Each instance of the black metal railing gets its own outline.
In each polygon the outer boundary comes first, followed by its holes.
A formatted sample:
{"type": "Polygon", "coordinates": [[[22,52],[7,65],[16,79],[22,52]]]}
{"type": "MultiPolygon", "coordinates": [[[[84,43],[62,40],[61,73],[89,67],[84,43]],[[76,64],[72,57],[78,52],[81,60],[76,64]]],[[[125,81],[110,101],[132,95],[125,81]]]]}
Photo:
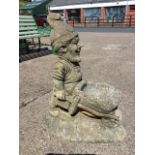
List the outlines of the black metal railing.
{"type": "Polygon", "coordinates": [[[108,19],[103,19],[96,17],[86,17],[82,20],[78,17],[73,17],[68,19],[67,23],[72,25],[74,27],[135,27],[135,16],[125,16],[122,18],[120,19],[115,17],[115,16],[108,19]]]}

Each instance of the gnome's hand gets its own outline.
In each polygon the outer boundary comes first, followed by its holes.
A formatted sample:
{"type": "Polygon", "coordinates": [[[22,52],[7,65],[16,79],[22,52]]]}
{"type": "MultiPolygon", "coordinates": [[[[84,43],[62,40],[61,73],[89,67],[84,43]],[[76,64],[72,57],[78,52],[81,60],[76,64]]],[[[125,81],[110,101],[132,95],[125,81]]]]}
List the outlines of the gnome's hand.
{"type": "Polygon", "coordinates": [[[56,91],[54,94],[55,97],[60,100],[64,100],[65,102],[66,98],[65,91],[63,90],[59,90],[61,91],[56,91]]]}

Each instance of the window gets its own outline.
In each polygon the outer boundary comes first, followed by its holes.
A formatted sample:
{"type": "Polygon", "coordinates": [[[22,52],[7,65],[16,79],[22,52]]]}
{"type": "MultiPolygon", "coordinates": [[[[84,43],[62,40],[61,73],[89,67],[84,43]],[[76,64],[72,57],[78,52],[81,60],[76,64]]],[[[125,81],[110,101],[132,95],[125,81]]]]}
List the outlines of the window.
{"type": "Polygon", "coordinates": [[[130,5],[130,11],[135,11],[135,5],[130,5]]]}
{"type": "Polygon", "coordinates": [[[98,20],[100,12],[100,8],[87,8],[84,10],[84,14],[85,16],[87,21],[92,20],[96,20],[94,21],[98,20]]]}
{"type": "Polygon", "coordinates": [[[125,12],[125,6],[120,6],[116,7],[109,7],[105,8],[105,14],[107,23],[108,22],[111,22],[114,18],[114,21],[118,22],[122,22],[124,20],[125,12]]]}

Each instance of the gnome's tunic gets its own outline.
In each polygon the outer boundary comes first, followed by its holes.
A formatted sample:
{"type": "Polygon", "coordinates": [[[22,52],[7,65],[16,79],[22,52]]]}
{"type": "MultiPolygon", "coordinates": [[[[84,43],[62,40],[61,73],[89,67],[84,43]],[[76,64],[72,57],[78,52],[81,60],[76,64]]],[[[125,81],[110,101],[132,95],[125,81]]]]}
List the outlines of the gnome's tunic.
{"type": "MultiPolygon", "coordinates": [[[[63,84],[63,87],[65,91],[67,96],[70,95],[74,98],[78,95],[80,98],[80,99],[79,103],[91,108],[99,112],[104,113],[102,112],[107,113],[109,112],[117,106],[112,102],[108,102],[110,101],[108,98],[108,101],[105,101],[103,94],[104,91],[105,93],[105,90],[102,90],[102,88],[98,87],[99,88],[95,88],[95,85],[88,82],[85,85],[82,89],[80,87],[79,89],[79,84],[83,83],[82,77],[82,73],[80,69],[79,63],[74,64],[62,58],[59,58],[54,67],[53,78],[63,84]],[[101,89],[100,92],[99,89],[101,89]]],[[[68,109],[69,105],[65,102],[57,101],[58,104],[62,107],[66,109],[68,109]]],[[[55,87],[54,91],[57,91],[55,86],[54,89],[55,87]]],[[[108,92],[106,92],[106,95],[108,95],[108,92]]]]}
{"type": "Polygon", "coordinates": [[[64,88],[67,92],[67,93],[71,94],[74,88],[82,79],[82,72],[81,72],[79,63],[74,64],[74,63],[69,62],[69,61],[62,58],[59,58],[57,62],[55,63],[54,67],[53,78],[59,81],[63,81],[64,87],[64,88]]]}

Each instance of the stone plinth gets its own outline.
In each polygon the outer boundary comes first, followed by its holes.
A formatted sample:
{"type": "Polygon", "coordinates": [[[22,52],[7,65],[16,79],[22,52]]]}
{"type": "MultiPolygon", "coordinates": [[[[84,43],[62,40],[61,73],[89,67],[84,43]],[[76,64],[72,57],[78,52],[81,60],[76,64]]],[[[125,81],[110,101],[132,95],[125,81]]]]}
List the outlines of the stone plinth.
{"type": "Polygon", "coordinates": [[[111,142],[122,141],[124,138],[126,134],[124,127],[114,121],[109,122],[109,120],[103,119],[98,119],[90,117],[86,115],[81,112],[79,112],[76,116],[72,117],[66,112],[60,109],[56,108],[48,114],[46,118],[46,120],[49,132],[51,136],[53,136],[71,141],[75,141],[92,142],[111,142]]]}

